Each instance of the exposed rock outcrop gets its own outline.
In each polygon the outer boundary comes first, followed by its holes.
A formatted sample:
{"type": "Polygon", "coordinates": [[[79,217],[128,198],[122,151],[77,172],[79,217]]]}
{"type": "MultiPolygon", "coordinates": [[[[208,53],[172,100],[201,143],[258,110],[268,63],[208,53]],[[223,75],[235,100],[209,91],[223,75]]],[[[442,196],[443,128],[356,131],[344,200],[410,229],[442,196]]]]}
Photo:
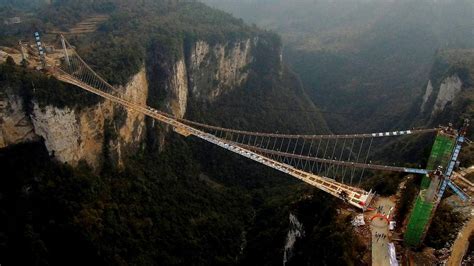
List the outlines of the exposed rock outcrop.
{"type": "Polygon", "coordinates": [[[423,98],[422,104],[420,110],[422,112],[424,112],[427,103],[433,91],[433,88],[431,80],[429,80],[423,98]]]}
{"type": "MultiPolygon", "coordinates": [[[[62,162],[66,162],[75,166],[80,160],[84,160],[95,168],[100,167],[103,151],[105,130],[113,130],[116,137],[108,142],[109,151],[118,165],[123,165],[124,153],[139,148],[145,136],[145,119],[144,115],[126,110],[107,101],[102,102],[92,107],[74,108],[59,108],[50,105],[42,106],[34,102],[31,116],[25,116],[22,106],[22,100],[17,96],[11,96],[6,102],[6,108],[2,108],[2,122],[0,128],[2,133],[0,137],[0,147],[43,138],[47,149],[57,159],[62,162]],[[106,127],[107,121],[112,121],[113,127],[106,127]]],[[[127,85],[120,88],[128,99],[141,104],[145,104],[148,96],[148,86],[145,69],[143,67],[140,72],[135,75],[127,85]]]]}
{"type": "Polygon", "coordinates": [[[222,44],[217,44],[211,47],[208,43],[201,41],[196,42],[193,46],[188,61],[188,69],[191,92],[197,99],[202,100],[212,101],[227,90],[240,86],[246,79],[248,74],[248,70],[247,66],[253,61],[252,52],[252,47],[255,43],[250,39],[222,44]]]}
{"type": "Polygon", "coordinates": [[[474,49],[445,49],[437,52],[431,67],[428,83],[419,99],[420,106],[416,109],[420,111],[413,122],[413,126],[431,126],[446,125],[449,123],[459,126],[462,120],[473,118],[473,110],[472,105],[474,98],[474,64],[474,49]]]}
{"type": "Polygon", "coordinates": [[[5,89],[4,93],[0,97],[0,148],[24,142],[32,141],[38,139],[34,132],[33,124],[31,122],[29,118],[24,111],[22,99],[17,95],[15,95],[5,89]]]}
{"type": "Polygon", "coordinates": [[[290,260],[293,255],[293,249],[295,244],[297,240],[298,239],[304,236],[305,232],[302,224],[294,214],[290,213],[289,216],[289,227],[285,244],[284,249],[283,265],[287,265],[285,264],[290,260]]]}
{"type": "MultiPolygon", "coordinates": [[[[255,47],[258,43],[258,37],[237,41],[212,44],[202,40],[196,41],[188,45],[184,45],[177,59],[170,58],[167,48],[157,44],[150,51],[146,70],[149,75],[150,93],[148,104],[155,107],[160,108],[180,118],[184,117],[188,109],[188,105],[191,100],[196,103],[205,102],[212,102],[225,93],[237,88],[245,82],[248,76],[250,65],[254,60],[252,54],[255,47]]],[[[148,128],[154,132],[148,142],[155,147],[162,148],[167,128],[158,127],[152,120],[148,128]]]]}
{"type": "MultiPolygon", "coordinates": [[[[152,122],[147,126],[143,115],[126,110],[107,101],[102,102],[94,106],[79,108],[58,108],[50,105],[44,106],[34,102],[31,118],[23,114],[21,100],[8,100],[9,113],[4,115],[6,121],[1,125],[0,147],[43,137],[47,149],[60,161],[75,165],[82,159],[95,167],[100,167],[104,148],[106,146],[112,159],[119,165],[123,165],[124,154],[134,152],[143,145],[146,129],[150,130],[159,148],[164,145],[164,133],[152,122]],[[20,129],[12,125],[24,119],[25,127],[20,129]],[[113,130],[113,139],[106,138],[105,130],[113,130]]],[[[255,47],[260,44],[257,37],[242,40],[213,44],[200,40],[190,45],[184,45],[180,56],[173,58],[158,44],[156,51],[152,51],[146,65],[130,81],[127,85],[120,88],[127,99],[142,104],[149,104],[161,108],[177,117],[185,117],[190,98],[198,102],[212,102],[218,97],[242,85],[247,79],[251,63],[255,60],[252,54],[255,47]]]]}
{"type": "Polygon", "coordinates": [[[166,102],[167,108],[174,115],[181,118],[184,117],[186,110],[188,98],[188,79],[185,62],[181,59],[175,63],[172,67],[172,74],[167,85],[167,89],[170,93],[170,97],[166,102]]]}
{"type": "MultiPolygon", "coordinates": [[[[145,115],[137,112],[129,111],[122,107],[115,105],[114,114],[119,113],[126,116],[125,122],[117,127],[118,135],[117,140],[111,142],[112,151],[116,156],[116,160],[119,166],[123,165],[124,154],[129,151],[131,152],[135,151],[141,147],[143,143],[142,142],[146,136],[146,130],[145,115]]],[[[140,72],[134,76],[130,82],[125,86],[120,89],[125,92],[124,93],[125,98],[139,104],[144,105],[147,103],[148,95],[148,83],[145,68],[142,68],[140,72]]]]}
{"type": "Polygon", "coordinates": [[[441,84],[437,96],[435,103],[433,107],[432,116],[439,112],[443,111],[448,102],[452,102],[455,98],[461,91],[462,87],[462,82],[458,75],[456,74],[451,76],[444,79],[441,84]]]}
{"type": "Polygon", "coordinates": [[[84,160],[93,166],[97,168],[102,149],[103,139],[104,121],[106,110],[101,105],[76,112],[76,110],[68,108],[61,109],[51,106],[47,106],[42,108],[35,102],[33,113],[31,117],[33,122],[36,134],[43,138],[47,149],[57,159],[62,162],[66,162],[72,165],[76,165],[80,160],[84,160]]]}

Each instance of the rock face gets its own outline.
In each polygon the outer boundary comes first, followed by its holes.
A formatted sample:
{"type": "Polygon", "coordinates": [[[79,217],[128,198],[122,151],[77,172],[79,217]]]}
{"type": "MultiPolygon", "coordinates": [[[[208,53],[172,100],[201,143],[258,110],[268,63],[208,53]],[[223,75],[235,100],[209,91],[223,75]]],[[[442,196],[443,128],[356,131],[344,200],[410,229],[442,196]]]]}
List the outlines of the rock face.
{"type": "MultiPolygon", "coordinates": [[[[116,158],[119,166],[123,165],[124,154],[127,152],[132,152],[132,153],[142,146],[142,142],[146,136],[146,130],[145,115],[132,111],[128,111],[124,108],[116,105],[114,105],[114,114],[120,113],[126,117],[123,124],[115,125],[116,130],[117,128],[118,134],[117,139],[110,143],[112,155],[116,158]]],[[[148,95],[148,83],[145,68],[142,68],[139,73],[135,75],[127,85],[121,88],[124,93],[125,98],[139,104],[144,105],[147,103],[148,95]]],[[[107,102],[106,104],[112,105],[112,103],[107,102]]],[[[108,119],[112,119],[109,116],[108,119]]],[[[118,121],[112,121],[116,123],[118,121]]]]}
{"type": "Polygon", "coordinates": [[[258,40],[256,37],[254,40],[248,39],[231,43],[219,44],[210,47],[208,43],[201,41],[196,42],[193,46],[188,61],[189,83],[193,96],[200,100],[212,101],[227,90],[240,86],[246,80],[248,73],[245,68],[254,60],[251,54],[252,47],[258,40]]]}
{"type": "MultiPolygon", "coordinates": [[[[33,110],[31,116],[26,116],[22,108],[22,100],[12,98],[8,103],[7,114],[2,116],[5,123],[1,124],[2,134],[0,138],[4,147],[8,145],[43,138],[47,149],[57,159],[62,162],[66,162],[75,166],[80,160],[84,160],[97,169],[100,165],[105,140],[104,135],[108,122],[112,125],[109,129],[115,131],[116,139],[109,140],[108,146],[111,154],[119,166],[123,163],[123,154],[140,146],[145,136],[145,120],[144,115],[128,111],[107,101],[103,102],[91,107],[77,109],[65,108],[58,108],[50,105],[42,106],[35,102],[33,104],[33,110]],[[24,127],[12,126],[19,121],[24,121],[24,127]]],[[[145,105],[148,94],[148,85],[144,68],[134,76],[128,84],[120,89],[127,98],[145,105]]]]}
{"type": "Polygon", "coordinates": [[[186,112],[188,97],[188,79],[185,62],[181,59],[175,63],[172,67],[172,74],[169,80],[165,89],[170,92],[170,96],[166,102],[167,108],[173,114],[177,117],[182,118],[186,112]]]}
{"type": "Polygon", "coordinates": [[[429,80],[425,92],[420,110],[422,112],[424,112],[426,107],[426,105],[433,91],[433,87],[431,81],[432,80],[429,80]]]}
{"type": "Polygon", "coordinates": [[[452,102],[461,91],[463,85],[461,80],[458,75],[455,74],[443,80],[440,86],[438,94],[433,108],[432,115],[434,115],[439,112],[443,111],[448,102],[452,102]]]}
{"type": "MultiPolygon", "coordinates": [[[[255,47],[259,44],[258,37],[237,41],[212,44],[199,40],[182,47],[179,57],[172,59],[166,49],[158,44],[149,51],[147,62],[147,70],[150,87],[148,104],[154,107],[159,108],[179,118],[184,117],[191,102],[199,104],[212,102],[222,95],[242,85],[247,79],[251,63],[255,60],[252,54],[255,47]]],[[[168,128],[152,121],[148,126],[150,137],[148,143],[160,150],[163,146],[168,128]]]]}
{"type": "Polygon", "coordinates": [[[303,226],[294,214],[290,213],[289,216],[289,222],[290,220],[289,229],[287,235],[286,244],[285,242],[284,250],[283,265],[286,265],[287,261],[291,259],[294,246],[298,238],[300,238],[304,236],[304,230],[303,226]]]}
{"type": "Polygon", "coordinates": [[[465,84],[457,73],[447,75],[435,76],[429,80],[421,100],[420,113],[420,120],[424,121],[427,123],[443,123],[452,122],[453,116],[454,115],[453,110],[459,110],[463,108],[462,106],[466,105],[465,101],[470,101],[466,98],[466,94],[469,89],[469,86],[465,84]],[[444,121],[439,121],[440,118],[444,121]]]}
{"type": "Polygon", "coordinates": [[[31,117],[33,122],[36,134],[42,137],[49,152],[53,155],[60,161],[75,165],[82,159],[86,161],[96,167],[101,153],[104,123],[104,117],[102,107],[88,108],[79,112],[69,108],[60,109],[52,106],[48,106],[41,108],[35,102],[33,113],[31,117]]]}
{"type": "MultiPolygon", "coordinates": [[[[90,107],[74,108],[59,108],[49,105],[44,107],[34,102],[31,116],[25,115],[20,98],[3,97],[6,108],[2,108],[0,147],[42,138],[48,150],[60,161],[75,165],[83,159],[95,168],[101,165],[104,147],[108,150],[108,154],[118,165],[122,165],[126,153],[132,153],[141,147],[147,131],[151,130],[149,135],[153,136],[159,147],[163,146],[164,140],[163,127],[157,127],[158,123],[151,122],[147,124],[143,115],[126,110],[107,101],[90,107]],[[106,130],[113,130],[113,139],[107,138],[106,130]]],[[[180,56],[172,60],[167,53],[159,49],[156,53],[152,51],[146,65],[130,81],[127,85],[120,88],[126,98],[135,102],[161,108],[177,117],[185,116],[190,99],[196,102],[212,102],[220,96],[238,87],[246,81],[251,63],[254,61],[253,50],[259,43],[258,37],[230,42],[211,44],[204,41],[197,41],[190,45],[184,45],[180,56]]]]}
{"type": "Polygon", "coordinates": [[[247,79],[249,66],[253,61],[252,53],[253,49],[258,43],[258,38],[250,39],[224,43],[218,43],[213,45],[201,40],[195,42],[183,49],[180,58],[174,61],[169,59],[166,54],[159,51],[152,51],[148,71],[150,75],[153,90],[156,94],[156,98],[163,99],[164,106],[167,111],[178,117],[182,117],[185,115],[190,98],[198,102],[211,102],[224,93],[240,86],[247,79]]]}
{"type": "Polygon", "coordinates": [[[0,148],[24,142],[33,141],[38,139],[34,132],[33,124],[31,122],[29,118],[25,113],[23,107],[23,103],[21,99],[18,95],[14,95],[10,90],[6,89],[4,93],[0,97],[0,148]]]}

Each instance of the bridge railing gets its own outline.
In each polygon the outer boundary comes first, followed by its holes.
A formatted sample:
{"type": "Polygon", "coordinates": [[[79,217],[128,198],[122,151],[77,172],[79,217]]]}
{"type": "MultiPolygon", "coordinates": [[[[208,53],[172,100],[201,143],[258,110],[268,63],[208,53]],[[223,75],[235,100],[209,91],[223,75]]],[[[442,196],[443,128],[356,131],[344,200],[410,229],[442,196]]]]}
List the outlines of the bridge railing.
{"type": "Polygon", "coordinates": [[[225,128],[183,119],[176,118],[171,115],[144,105],[127,98],[124,93],[110,84],[93,70],[77,53],[73,47],[65,40],[64,42],[66,54],[64,59],[56,71],[56,75],[63,76],[63,80],[84,88],[103,97],[137,110],[171,125],[180,130],[197,136],[213,143],[223,143],[246,150],[245,154],[250,153],[260,156],[257,161],[266,158],[271,161],[270,166],[278,163],[285,167],[289,167],[286,172],[300,177],[305,175],[329,178],[337,182],[330,185],[336,191],[342,191],[346,186],[352,187],[352,191],[360,191],[353,186],[360,186],[367,171],[376,170],[425,174],[429,172],[425,169],[404,167],[403,165],[391,165],[380,163],[372,156],[373,147],[381,143],[386,144],[388,139],[436,132],[440,129],[417,129],[398,131],[358,134],[348,134],[340,135],[328,134],[324,135],[267,133],[225,128]]]}

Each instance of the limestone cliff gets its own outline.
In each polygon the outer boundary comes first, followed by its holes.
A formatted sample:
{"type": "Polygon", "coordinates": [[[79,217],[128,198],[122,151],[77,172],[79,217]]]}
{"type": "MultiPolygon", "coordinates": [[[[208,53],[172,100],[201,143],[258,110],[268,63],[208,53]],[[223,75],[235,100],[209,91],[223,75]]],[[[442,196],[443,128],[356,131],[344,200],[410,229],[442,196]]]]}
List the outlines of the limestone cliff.
{"type": "Polygon", "coordinates": [[[439,112],[442,112],[447,104],[453,101],[458,96],[461,91],[462,86],[462,82],[457,74],[448,77],[443,80],[439,88],[435,103],[433,107],[432,116],[439,112]]]}
{"type": "Polygon", "coordinates": [[[257,44],[258,38],[254,38],[223,44],[217,44],[211,47],[209,44],[203,41],[198,41],[193,45],[191,50],[187,59],[188,63],[188,71],[190,91],[196,99],[203,100],[212,101],[227,90],[240,86],[246,79],[248,74],[248,70],[247,66],[253,61],[252,53],[252,46],[257,44]]]}
{"type": "Polygon", "coordinates": [[[428,106],[431,102],[429,113],[430,118],[433,118],[437,115],[443,112],[448,104],[453,104],[461,92],[463,84],[463,82],[456,73],[443,79],[440,84],[438,88],[434,88],[430,79],[429,81],[422,99],[422,104],[420,108],[420,112],[424,112],[428,110],[428,106]]]}
{"type": "MultiPolygon", "coordinates": [[[[199,103],[210,103],[227,92],[237,88],[246,81],[251,64],[254,60],[253,53],[258,41],[258,37],[228,42],[211,44],[203,40],[199,40],[183,45],[178,56],[172,57],[166,47],[156,44],[150,49],[147,61],[147,70],[150,87],[150,92],[148,100],[149,105],[163,110],[181,118],[185,116],[190,102],[199,103]]],[[[149,127],[151,134],[149,143],[159,148],[163,147],[166,129],[151,121],[149,127]]]]}
{"type": "Polygon", "coordinates": [[[13,94],[10,90],[5,88],[4,93],[0,97],[0,148],[24,142],[32,141],[38,139],[34,132],[33,126],[29,118],[24,111],[22,99],[17,95],[13,94]]]}
{"type": "Polygon", "coordinates": [[[461,105],[466,105],[463,103],[466,99],[465,93],[466,89],[462,80],[456,73],[455,73],[440,79],[436,84],[429,80],[422,98],[422,102],[419,108],[419,117],[417,121],[420,125],[424,123],[435,125],[439,123],[445,123],[461,120],[458,118],[454,117],[453,109],[459,109],[461,105]]]}
{"type": "Polygon", "coordinates": [[[104,114],[107,112],[103,106],[99,106],[85,109],[77,112],[73,109],[67,108],[61,109],[51,106],[47,106],[42,108],[35,102],[33,113],[31,116],[36,134],[44,139],[45,145],[49,152],[62,162],[66,162],[72,165],[76,165],[80,160],[84,160],[94,166],[98,165],[102,147],[104,123],[104,114]]]}
{"type": "Polygon", "coordinates": [[[433,91],[433,88],[431,80],[429,80],[427,85],[426,88],[425,92],[423,96],[422,104],[420,108],[420,111],[423,112],[425,111],[426,105],[433,91]]]}
{"type": "MultiPolygon", "coordinates": [[[[4,98],[8,108],[3,108],[0,141],[0,147],[41,138],[43,139],[48,150],[60,161],[75,165],[83,159],[95,168],[100,167],[105,147],[113,162],[122,165],[126,154],[131,154],[143,146],[146,131],[150,130],[148,135],[161,149],[167,129],[152,121],[148,123],[143,115],[132,112],[106,101],[88,107],[74,106],[61,108],[51,105],[40,104],[33,99],[31,115],[26,115],[22,107],[22,101],[18,98],[4,98]],[[16,126],[21,121],[23,127],[16,126]],[[109,130],[113,134],[105,134],[109,130]]],[[[255,60],[254,54],[261,41],[258,37],[210,44],[202,39],[183,45],[178,55],[172,56],[158,44],[156,49],[151,48],[145,65],[126,85],[119,88],[126,98],[140,104],[147,104],[168,112],[177,117],[184,117],[190,101],[195,103],[212,102],[221,96],[239,87],[247,80],[252,64],[255,60]]],[[[272,51],[273,57],[280,61],[275,65],[281,65],[281,47],[277,45],[278,51],[272,51]]]]}
{"type": "MultiPolygon", "coordinates": [[[[111,150],[113,155],[120,166],[123,165],[123,160],[125,157],[126,152],[133,152],[140,148],[146,135],[146,128],[145,117],[143,114],[131,111],[128,111],[124,108],[113,104],[115,117],[111,119],[117,118],[117,113],[126,116],[125,121],[121,124],[117,124],[118,121],[114,121],[116,126],[117,134],[117,139],[109,143],[112,148],[111,150]]],[[[124,97],[136,103],[144,105],[147,103],[148,95],[148,83],[145,68],[142,68],[138,74],[136,74],[126,86],[120,88],[124,93],[124,97]]],[[[112,103],[106,102],[110,105],[112,103]]]]}
{"type": "Polygon", "coordinates": [[[168,53],[162,51],[164,49],[158,45],[150,53],[147,66],[150,80],[152,95],[150,104],[159,107],[163,107],[167,111],[178,117],[183,117],[186,112],[189,98],[193,98],[195,101],[204,102],[211,102],[221,95],[238,87],[246,80],[248,73],[249,66],[253,60],[252,52],[255,46],[258,42],[258,37],[242,40],[223,43],[217,43],[212,45],[205,41],[199,40],[183,47],[178,58],[170,58],[168,53]]]}
{"type": "Polygon", "coordinates": [[[474,77],[474,51],[471,49],[457,49],[451,50],[447,49],[439,52],[436,56],[431,71],[428,83],[421,99],[421,106],[419,108],[420,113],[416,121],[417,125],[429,125],[436,126],[440,124],[454,123],[456,125],[461,122],[464,118],[472,119],[474,109],[472,104],[474,97],[473,91],[474,87],[473,79],[474,77]]]}
{"type": "Polygon", "coordinates": [[[188,77],[185,63],[183,59],[181,59],[174,63],[171,68],[171,72],[172,74],[164,89],[170,92],[170,96],[165,102],[167,110],[171,113],[178,117],[182,118],[186,112],[188,96],[188,77]]]}
{"type": "MultiPolygon", "coordinates": [[[[68,107],[60,108],[50,105],[42,106],[37,102],[33,100],[33,109],[30,116],[26,115],[22,107],[23,101],[17,96],[13,95],[3,100],[5,108],[1,108],[2,117],[0,141],[1,147],[42,138],[48,151],[60,161],[75,165],[83,159],[95,168],[100,166],[105,141],[109,141],[107,145],[111,155],[120,166],[123,162],[124,154],[128,151],[139,148],[145,135],[145,120],[144,115],[128,111],[109,102],[105,101],[90,107],[74,108],[68,107]],[[105,130],[113,130],[114,139],[104,140],[105,130]],[[113,126],[108,127],[108,123],[113,126]]],[[[148,92],[148,85],[144,67],[135,75],[127,85],[119,88],[128,99],[142,104],[146,103],[148,92]]]]}

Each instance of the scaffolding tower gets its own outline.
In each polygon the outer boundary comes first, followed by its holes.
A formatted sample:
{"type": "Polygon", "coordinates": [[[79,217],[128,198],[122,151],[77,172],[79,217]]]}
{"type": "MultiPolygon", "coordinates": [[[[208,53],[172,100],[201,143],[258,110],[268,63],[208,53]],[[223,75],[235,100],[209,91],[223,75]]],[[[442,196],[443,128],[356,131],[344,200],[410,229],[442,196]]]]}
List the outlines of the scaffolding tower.
{"type": "Polygon", "coordinates": [[[450,186],[463,200],[467,199],[463,192],[458,190],[450,180],[454,164],[457,160],[469,121],[467,119],[460,131],[455,130],[450,126],[438,132],[434,143],[431,152],[426,169],[433,171],[423,177],[420,190],[409,218],[404,237],[404,241],[406,245],[414,247],[419,246],[422,242],[426,234],[437,207],[447,186],[450,186]]]}

